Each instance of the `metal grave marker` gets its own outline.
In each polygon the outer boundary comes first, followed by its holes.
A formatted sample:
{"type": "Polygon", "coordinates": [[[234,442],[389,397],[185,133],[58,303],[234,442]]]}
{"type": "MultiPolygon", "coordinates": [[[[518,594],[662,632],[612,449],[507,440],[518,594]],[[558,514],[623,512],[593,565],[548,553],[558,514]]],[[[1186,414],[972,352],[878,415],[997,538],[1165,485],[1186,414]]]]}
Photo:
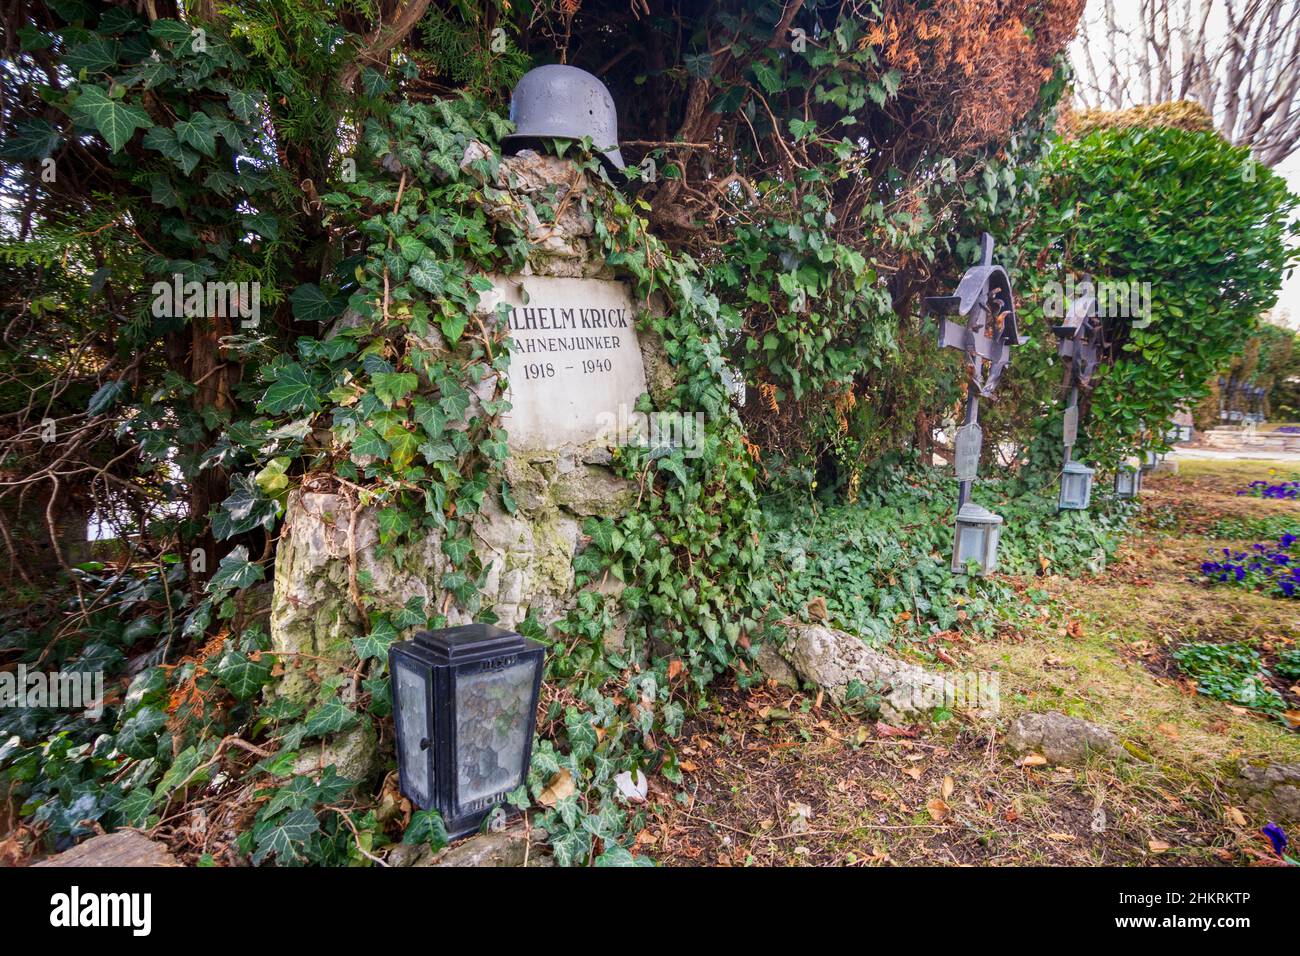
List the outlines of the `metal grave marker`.
{"type": "Polygon", "coordinates": [[[982,448],[982,430],[976,422],[958,427],[954,443],[955,449],[954,458],[957,481],[971,481],[976,480],[982,448]]]}
{"type": "Polygon", "coordinates": [[[1079,413],[1077,404],[1067,408],[1063,416],[1063,444],[1068,447],[1072,447],[1077,443],[1078,423],[1079,413]]]}

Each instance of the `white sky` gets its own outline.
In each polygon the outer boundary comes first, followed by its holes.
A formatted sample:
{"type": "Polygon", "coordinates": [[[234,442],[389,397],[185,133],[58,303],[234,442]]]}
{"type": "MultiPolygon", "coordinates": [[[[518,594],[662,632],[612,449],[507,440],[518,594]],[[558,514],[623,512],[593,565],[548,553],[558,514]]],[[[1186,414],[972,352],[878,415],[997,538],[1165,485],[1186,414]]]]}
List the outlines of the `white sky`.
{"type": "MultiPolygon", "coordinates": [[[[1281,319],[1283,311],[1287,313],[1286,323],[1294,328],[1300,328],[1300,269],[1296,269],[1284,280],[1274,317],[1281,319]]],[[[1294,153],[1274,170],[1285,177],[1292,192],[1300,195],[1300,153],[1294,153]]]]}

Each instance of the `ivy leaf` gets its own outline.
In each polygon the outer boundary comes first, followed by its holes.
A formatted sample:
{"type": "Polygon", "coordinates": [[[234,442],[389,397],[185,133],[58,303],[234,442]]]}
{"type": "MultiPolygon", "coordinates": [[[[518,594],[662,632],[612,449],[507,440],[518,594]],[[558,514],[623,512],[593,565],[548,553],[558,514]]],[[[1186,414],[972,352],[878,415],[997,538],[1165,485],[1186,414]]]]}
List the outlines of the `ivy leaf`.
{"type": "Polygon", "coordinates": [[[158,19],[151,24],[149,30],[151,36],[160,41],[171,44],[183,44],[190,40],[193,34],[190,26],[180,21],[173,19],[158,19]]]}
{"type": "Polygon", "coordinates": [[[14,131],[0,147],[0,156],[15,159],[42,159],[50,156],[62,138],[61,132],[48,121],[43,118],[21,120],[15,124],[14,131]]]}
{"type": "Polygon", "coordinates": [[[654,867],[654,862],[648,857],[635,857],[624,847],[614,844],[598,857],[593,864],[597,867],[654,867]]]}
{"type": "Polygon", "coordinates": [[[590,853],[591,841],[590,834],[579,827],[556,833],[552,831],[549,835],[549,841],[557,864],[563,867],[572,866],[581,862],[590,853]]]}
{"type": "Polygon", "coordinates": [[[598,522],[589,518],[583,531],[590,536],[593,542],[604,554],[614,554],[622,545],[625,537],[614,525],[610,519],[604,519],[598,522]]]}
{"type": "Polygon", "coordinates": [[[92,35],[88,41],[69,47],[61,63],[75,76],[84,70],[88,73],[107,73],[116,65],[121,54],[120,46],[117,41],[101,35],[92,35]]]}
{"type": "Polygon", "coordinates": [[[279,218],[269,213],[260,213],[256,214],[243,216],[241,222],[245,229],[258,234],[267,240],[275,240],[279,235],[279,218]]]}
{"type": "Polygon", "coordinates": [[[764,62],[758,61],[752,64],[752,69],[761,86],[769,94],[779,91],[782,86],[782,82],[779,70],[764,62]]]}
{"type": "Polygon", "coordinates": [[[434,810],[417,810],[412,815],[411,820],[403,834],[402,843],[408,845],[427,844],[435,852],[448,845],[449,839],[441,814],[434,810]]]}
{"type": "Polygon", "coordinates": [[[382,372],[373,375],[374,391],[387,407],[391,407],[418,387],[419,383],[418,377],[414,373],[406,372],[382,372]]]}
{"type": "Polygon", "coordinates": [[[232,87],[227,93],[227,103],[232,113],[241,121],[245,123],[253,123],[260,110],[260,98],[256,93],[252,93],[232,87]]]}
{"type": "Polygon", "coordinates": [[[87,415],[96,416],[102,414],[115,405],[128,386],[125,380],[119,379],[103,384],[90,398],[87,409],[87,415]]]}
{"type": "Polygon", "coordinates": [[[402,535],[411,529],[414,524],[410,514],[403,508],[394,506],[383,509],[377,514],[378,524],[381,541],[386,543],[394,537],[402,535]]]}
{"type": "Polygon", "coordinates": [[[142,707],[134,715],[124,722],[115,739],[116,748],[123,754],[129,757],[140,759],[152,756],[157,752],[158,735],[167,722],[167,713],[152,707],[142,707]]]}
{"type": "Polygon", "coordinates": [[[279,511],[277,502],[263,494],[253,477],[236,474],[232,480],[232,491],[212,517],[212,531],[217,540],[224,540],[235,535],[249,531],[259,526],[269,529],[273,527],[279,511]]]}
{"type": "Polygon", "coordinates": [[[391,449],[387,441],[374,429],[362,424],[358,429],[356,437],[352,443],[351,450],[354,457],[373,457],[386,459],[391,449]]]}
{"type": "Polygon", "coordinates": [[[403,608],[393,617],[392,626],[403,630],[411,628],[424,626],[427,621],[424,598],[417,595],[408,599],[403,608]]]}
{"type": "Polygon", "coordinates": [[[202,767],[215,751],[218,741],[212,740],[200,745],[188,747],[177,756],[154,790],[154,799],[160,799],[178,788],[204,782],[211,777],[211,767],[202,767]]]}
{"type": "Polygon", "coordinates": [[[258,847],[252,856],[252,863],[259,865],[273,853],[280,862],[297,862],[300,858],[295,846],[302,843],[319,830],[319,821],[312,809],[304,808],[286,815],[283,819],[254,827],[254,838],[258,847]]]}
{"type": "Polygon", "coordinates": [[[72,108],[73,119],[84,125],[94,127],[103,137],[114,153],[127,143],[137,129],[148,129],[155,125],[143,109],[109,97],[103,88],[84,84],[72,108]]]}
{"type": "Polygon", "coordinates": [[[436,406],[427,402],[417,400],[413,405],[413,411],[416,422],[422,427],[429,438],[435,440],[441,438],[445,431],[447,423],[447,415],[436,406]]]}
{"type": "Polygon", "coordinates": [[[214,676],[240,702],[252,699],[272,678],[272,666],[255,660],[229,646],[218,660],[213,670],[214,676]]]}
{"type": "Polygon", "coordinates": [[[445,274],[438,262],[428,258],[424,258],[412,265],[409,274],[412,282],[421,289],[435,296],[441,296],[445,290],[445,274]]]}
{"type": "Polygon", "coordinates": [[[156,802],[150,790],[144,787],[137,787],[128,794],[117,806],[117,811],[122,815],[128,826],[139,827],[146,827],[149,821],[149,815],[156,802]]]}
{"type": "Polygon", "coordinates": [[[265,394],[259,407],[267,413],[274,414],[293,412],[304,409],[314,411],[319,407],[319,396],[303,367],[298,362],[293,362],[280,368],[274,381],[265,394]]]}
{"type": "Polygon", "coordinates": [[[462,419],[468,410],[470,399],[469,393],[463,389],[452,391],[444,388],[444,393],[439,400],[439,404],[446,415],[449,421],[456,422],[462,419]]]}
{"type": "Polygon", "coordinates": [[[366,67],[362,72],[361,78],[364,95],[372,98],[381,96],[392,90],[392,85],[382,73],[370,67],[366,67]]]}
{"type": "Polygon", "coordinates": [[[458,343],[468,323],[468,314],[463,311],[458,311],[451,314],[444,314],[439,321],[440,327],[449,344],[454,346],[458,343]]]}
{"type": "Polygon", "coordinates": [[[209,157],[215,156],[215,134],[211,118],[201,111],[196,111],[187,119],[178,121],[173,128],[179,142],[190,146],[202,154],[209,157]]]}
{"type": "Polygon", "coordinates": [[[389,460],[395,469],[400,472],[405,470],[412,463],[419,446],[418,437],[399,425],[394,425],[384,433],[384,437],[391,447],[389,455],[389,460]]]}
{"type": "Polygon", "coordinates": [[[305,283],[297,287],[290,295],[294,317],[303,321],[324,321],[334,317],[341,313],[345,304],[340,297],[330,298],[315,284],[305,283]]]}
{"type": "Polygon", "coordinates": [[[398,634],[394,624],[384,615],[375,615],[372,620],[372,628],[368,634],[359,638],[354,638],[352,643],[359,657],[363,660],[374,658],[386,660],[390,645],[398,639],[398,634]]]}
{"type": "Polygon", "coordinates": [[[359,715],[345,705],[341,700],[333,699],[309,712],[304,723],[304,732],[307,737],[315,736],[324,737],[350,729],[358,723],[359,715]]]}
{"type": "Polygon", "coordinates": [[[238,590],[248,587],[264,578],[265,573],[261,565],[250,560],[247,546],[239,545],[221,560],[218,569],[209,581],[208,588],[211,593],[238,590]]]}
{"type": "Polygon", "coordinates": [[[473,550],[472,542],[466,537],[448,537],[443,540],[443,550],[454,567],[461,567],[473,550]]]}
{"type": "Polygon", "coordinates": [[[318,783],[309,775],[296,776],[289,782],[275,791],[270,800],[260,812],[262,820],[269,820],[285,810],[296,811],[305,807],[332,803],[345,793],[352,785],[354,781],[338,776],[335,766],[329,765],[321,775],[318,783]]]}
{"type": "Polygon", "coordinates": [[[171,127],[153,126],[144,136],[142,142],[145,147],[157,151],[172,161],[188,176],[196,167],[200,158],[196,152],[181,145],[171,127]]]}

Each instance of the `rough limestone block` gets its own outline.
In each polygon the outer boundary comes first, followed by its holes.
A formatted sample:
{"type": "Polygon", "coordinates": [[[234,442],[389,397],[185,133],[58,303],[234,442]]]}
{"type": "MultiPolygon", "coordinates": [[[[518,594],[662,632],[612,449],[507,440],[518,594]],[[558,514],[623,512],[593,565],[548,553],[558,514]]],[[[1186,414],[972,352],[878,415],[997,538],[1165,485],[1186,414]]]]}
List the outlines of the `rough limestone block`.
{"type": "Polygon", "coordinates": [[[789,635],[779,654],[804,681],[824,688],[834,701],[843,702],[850,685],[855,681],[881,695],[881,718],[892,723],[905,723],[928,717],[935,708],[952,704],[959,699],[957,688],[943,677],[868,647],[860,638],[823,625],[795,624],[789,628],[789,635]]]}
{"type": "MultiPolygon", "coordinates": [[[[592,254],[590,239],[594,233],[595,221],[582,197],[591,188],[586,174],[568,159],[522,149],[517,155],[504,157],[498,168],[494,190],[490,185],[484,192],[491,202],[486,211],[492,219],[521,227],[526,232],[530,247],[528,270],[531,274],[561,277],[592,277],[606,272],[605,263],[592,254]],[[538,205],[546,205],[560,213],[554,223],[543,223],[535,211],[538,205]]],[[[476,144],[469,144],[467,157],[476,144]]]]}
{"type": "Polygon", "coordinates": [[[428,846],[399,846],[389,853],[387,861],[390,865],[419,867],[434,866],[459,867],[522,867],[527,857],[527,866],[553,866],[554,862],[545,843],[541,841],[539,830],[533,829],[530,846],[528,834],[521,825],[505,831],[484,833],[472,836],[436,853],[432,852],[428,846]]]}
{"type": "Polygon", "coordinates": [[[1239,764],[1237,778],[1231,782],[1231,786],[1251,809],[1277,822],[1300,823],[1300,764],[1257,764],[1244,761],[1239,764]]]}
{"type": "Polygon", "coordinates": [[[781,655],[778,649],[771,642],[765,642],[759,646],[756,661],[757,665],[765,676],[780,685],[794,688],[798,688],[798,676],[790,665],[781,655]]]}
{"type": "Polygon", "coordinates": [[[1127,756],[1113,732],[1093,723],[1056,712],[1022,714],[1013,722],[1004,739],[1008,747],[1018,753],[1039,752],[1052,763],[1066,765],[1083,764],[1091,753],[1123,758],[1127,756]]]}
{"type": "Polygon", "coordinates": [[[39,867],[177,867],[181,866],[166,847],[136,831],[124,830],[93,837],[67,850],[34,864],[39,867]]]}

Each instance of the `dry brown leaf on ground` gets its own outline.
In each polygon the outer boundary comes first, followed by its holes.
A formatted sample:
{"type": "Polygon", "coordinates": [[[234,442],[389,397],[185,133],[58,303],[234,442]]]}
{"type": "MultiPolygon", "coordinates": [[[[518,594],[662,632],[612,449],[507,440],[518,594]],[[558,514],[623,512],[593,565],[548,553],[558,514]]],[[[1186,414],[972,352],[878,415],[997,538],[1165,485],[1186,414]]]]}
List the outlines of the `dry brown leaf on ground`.
{"type": "Polygon", "coordinates": [[[933,798],[927,802],[926,807],[928,813],[932,819],[937,822],[941,821],[951,814],[951,807],[944,800],[937,798],[933,798]]]}
{"type": "Polygon", "coordinates": [[[548,807],[554,807],[560,800],[572,795],[577,791],[572,776],[568,770],[562,768],[549,780],[547,785],[538,798],[539,803],[548,807]]]}

